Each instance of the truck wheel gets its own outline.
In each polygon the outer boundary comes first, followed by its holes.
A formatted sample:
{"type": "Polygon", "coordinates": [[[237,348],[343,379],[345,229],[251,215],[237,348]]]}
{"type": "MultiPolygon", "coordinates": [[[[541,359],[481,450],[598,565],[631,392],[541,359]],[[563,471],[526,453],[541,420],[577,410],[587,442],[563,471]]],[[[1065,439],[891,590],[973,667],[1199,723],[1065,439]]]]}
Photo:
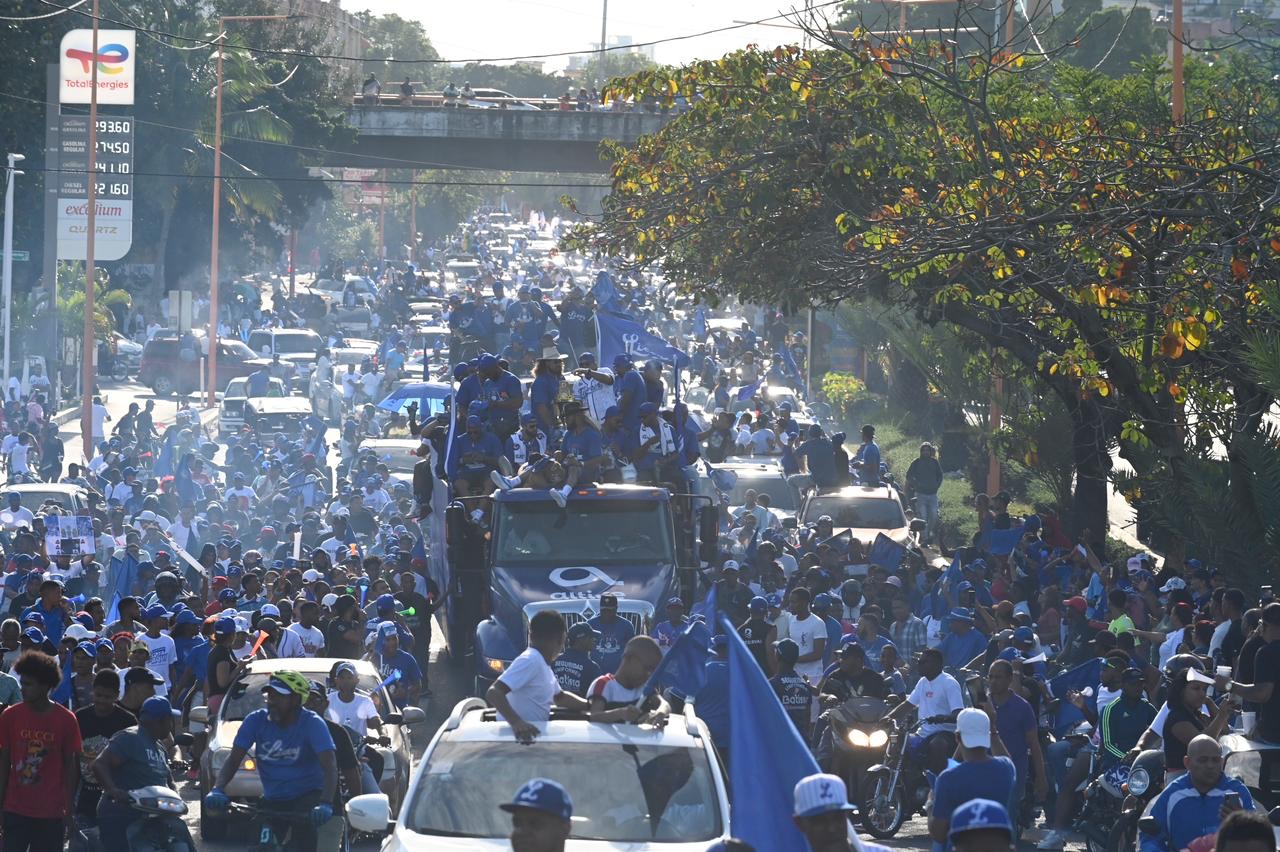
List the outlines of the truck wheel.
{"type": "Polygon", "coordinates": [[[173,392],[175,387],[175,383],[171,377],[164,375],[159,375],[155,380],[152,386],[153,392],[158,396],[167,396],[173,392]]]}

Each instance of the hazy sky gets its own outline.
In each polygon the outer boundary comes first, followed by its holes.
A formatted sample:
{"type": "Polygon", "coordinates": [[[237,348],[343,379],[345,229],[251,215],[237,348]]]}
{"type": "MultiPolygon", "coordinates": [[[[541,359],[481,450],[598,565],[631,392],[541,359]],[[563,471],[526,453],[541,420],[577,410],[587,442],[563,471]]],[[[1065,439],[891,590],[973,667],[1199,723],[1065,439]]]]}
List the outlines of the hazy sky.
{"type": "MultiPolygon", "coordinates": [[[[342,7],[350,12],[367,9],[377,14],[394,13],[421,21],[436,48],[447,59],[483,58],[589,50],[590,45],[599,41],[602,1],[598,0],[468,0],[448,4],[424,3],[419,0],[343,0],[342,7]]],[[[804,0],[608,0],[608,35],[628,35],[636,42],[652,41],[733,25],[734,21],[759,20],[806,5],[804,0]]],[[[750,43],[773,45],[798,41],[801,32],[765,26],[750,26],[696,38],[656,45],[654,58],[663,63],[679,63],[693,59],[719,56],[750,43]]],[[[553,71],[565,67],[565,58],[546,59],[546,70],[553,71]]],[[[817,6],[825,0],[808,0],[817,6]]]]}

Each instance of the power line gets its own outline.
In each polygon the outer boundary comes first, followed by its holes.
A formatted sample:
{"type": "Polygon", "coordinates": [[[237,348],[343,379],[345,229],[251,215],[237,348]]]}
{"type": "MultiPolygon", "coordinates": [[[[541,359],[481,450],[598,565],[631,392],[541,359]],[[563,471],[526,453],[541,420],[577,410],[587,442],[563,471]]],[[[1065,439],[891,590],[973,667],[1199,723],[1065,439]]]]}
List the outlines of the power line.
{"type": "Polygon", "coordinates": [[[83,5],[88,0],[78,0],[74,4],[68,7],[57,7],[60,10],[44,14],[21,17],[11,16],[0,16],[0,21],[19,22],[28,22],[49,19],[74,10],[83,5]]]}
{"type": "MultiPolygon", "coordinates": [[[[617,51],[629,51],[639,48],[684,41],[741,29],[782,19],[788,19],[797,13],[793,11],[687,34],[625,45],[618,45],[591,51],[578,50],[514,56],[459,59],[431,58],[361,57],[258,47],[238,44],[233,46],[257,54],[341,61],[401,64],[433,64],[494,63],[557,58],[617,51]]],[[[99,14],[98,21],[134,28],[142,32],[208,47],[221,47],[219,41],[189,37],[151,28],[137,28],[123,21],[99,14]]],[[[844,5],[848,0],[828,0],[808,8],[808,12],[828,7],[844,5]]],[[[64,11],[70,10],[49,0],[38,0],[43,4],[64,11]]],[[[77,13],[93,20],[94,15],[77,9],[77,13]]]]}
{"type": "MultiPolygon", "coordinates": [[[[278,176],[255,174],[254,175],[234,176],[224,175],[217,179],[224,181],[316,182],[342,184],[359,184],[370,182],[379,185],[412,186],[511,187],[526,188],[531,187],[556,188],[592,188],[609,189],[611,184],[604,183],[582,183],[491,181],[402,180],[394,179],[370,181],[329,176],[278,176]]],[[[104,179],[138,177],[181,178],[196,180],[214,180],[213,174],[197,173],[136,171],[125,174],[99,173],[99,177],[104,179]]],[[[88,173],[85,169],[69,169],[49,167],[31,167],[24,164],[23,170],[29,172],[64,173],[87,177],[88,173]]]]}

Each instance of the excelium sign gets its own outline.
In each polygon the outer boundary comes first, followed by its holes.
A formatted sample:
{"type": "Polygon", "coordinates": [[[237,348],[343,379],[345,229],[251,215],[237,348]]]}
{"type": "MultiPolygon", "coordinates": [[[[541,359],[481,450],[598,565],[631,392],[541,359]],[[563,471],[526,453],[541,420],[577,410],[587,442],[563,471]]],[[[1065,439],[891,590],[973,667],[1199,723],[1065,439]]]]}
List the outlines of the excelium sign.
{"type": "Polygon", "coordinates": [[[130,105],[134,103],[136,33],[131,30],[99,30],[97,51],[93,51],[93,34],[91,29],[76,29],[69,32],[63,37],[60,48],[60,103],[90,104],[93,84],[93,69],[97,67],[98,104],[130,105]]]}

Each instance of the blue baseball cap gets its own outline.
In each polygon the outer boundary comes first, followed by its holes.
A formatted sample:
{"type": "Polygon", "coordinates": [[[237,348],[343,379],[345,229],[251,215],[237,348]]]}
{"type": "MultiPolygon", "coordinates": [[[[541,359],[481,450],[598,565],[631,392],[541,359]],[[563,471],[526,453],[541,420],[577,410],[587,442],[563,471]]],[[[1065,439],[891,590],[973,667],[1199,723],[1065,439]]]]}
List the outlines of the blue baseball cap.
{"type": "Polygon", "coordinates": [[[169,617],[170,613],[162,604],[155,604],[146,608],[143,614],[143,618],[148,621],[152,619],[169,617]]]}
{"type": "Polygon", "coordinates": [[[471,428],[479,429],[483,428],[483,420],[479,417],[475,415],[468,415],[466,422],[467,429],[473,429],[471,428]]]}
{"type": "Polygon", "coordinates": [[[498,358],[490,353],[485,353],[479,356],[477,364],[479,369],[489,369],[498,365],[498,358]]]}
{"type": "Polygon", "coordinates": [[[93,643],[88,641],[81,641],[75,647],[75,651],[83,652],[88,656],[92,658],[96,657],[97,651],[93,643]]]}
{"type": "Polygon", "coordinates": [[[394,622],[386,621],[378,623],[377,632],[380,637],[389,638],[389,637],[398,635],[397,627],[394,622]]]}
{"type": "Polygon", "coordinates": [[[819,612],[829,609],[833,603],[831,596],[825,593],[820,593],[813,598],[811,604],[811,609],[819,612]]]}
{"type": "Polygon", "coordinates": [[[152,696],[144,701],[138,713],[139,720],[156,720],[173,717],[175,712],[167,697],[160,696],[152,696]]]}
{"type": "Polygon", "coordinates": [[[244,573],[244,569],[242,565],[236,564],[231,564],[227,570],[227,577],[233,577],[242,576],[244,573]]]}
{"type": "Polygon", "coordinates": [[[453,369],[453,375],[455,380],[461,380],[465,378],[469,375],[471,368],[468,363],[457,363],[453,369]]]}
{"type": "Polygon", "coordinates": [[[38,645],[43,645],[46,640],[45,634],[39,628],[33,627],[29,627],[22,631],[21,637],[25,638],[38,645]]]}
{"type": "Polygon", "coordinates": [[[962,607],[958,607],[950,611],[948,618],[953,621],[963,621],[972,624],[975,619],[968,609],[962,607]]]}
{"type": "Polygon", "coordinates": [[[975,798],[964,803],[953,811],[949,825],[948,838],[953,839],[959,834],[964,832],[988,829],[995,829],[1005,832],[1012,841],[1013,835],[1013,828],[1007,809],[1000,803],[986,798],[975,798]]]}
{"type": "Polygon", "coordinates": [[[234,618],[228,617],[221,617],[215,624],[214,631],[216,635],[234,635],[237,631],[237,626],[234,618]]]}
{"type": "Polygon", "coordinates": [[[101,638],[96,641],[95,646],[95,653],[105,651],[114,653],[114,645],[110,639],[101,638]]]}
{"type": "Polygon", "coordinates": [[[657,405],[651,402],[644,402],[639,407],[638,412],[641,416],[655,414],[659,411],[657,405]]]}
{"type": "Polygon", "coordinates": [[[676,595],[667,600],[665,605],[668,609],[673,607],[684,608],[684,603],[682,599],[676,595]]]}
{"type": "Polygon", "coordinates": [[[555,781],[543,778],[536,778],[528,781],[517,791],[512,802],[498,806],[503,810],[509,813],[522,809],[537,810],[557,817],[568,822],[572,816],[572,801],[565,789],[555,781]]]}
{"type": "Polygon", "coordinates": [[[1035,634],[1031,627],[1017,627],[1013,632],[1012,638],[1014,642],[1026,643],[1035,641],[1035,634]]]}
{"type": "Polygon", "coordinates": [[[623,353],[620,353],[614,357],[612,365],[615,370],[633,367],[633,361],[629,356],[623,353]]]}
{"type": "Polygon", "coordinates": [[[199,625],[202,621],[194,612],[188,609],[184,609],[177,614],[175,626],[188,625],[199,625]]]}
{"type": "Polygon", "coordinates": [[[762,596],[755,596],[750,601],[748,605],[749,611],[754,612],[765,612],[768,610],[769,604],[768,600],[762,596]]]}
{"type": "Polygon", "coordinates": [[[376,609],[380,611],[393,610],[395,607],[396,602],[394,596],[390,594],[381,594],[376,601],[376,609]]]}
{"type": "Polygon", "coordinates": [[[233,589],[228,588],[221,590],[218,594],[218,600],[221,602],[234,603],[238,597],[238,593],[233,589]]]}
{"type": "Polygon", "coordinates": [[[620,408],[616,405],[611,405],[604,411],[604,418],[607,419],[611,417],[620,416],[620,408]]]}

